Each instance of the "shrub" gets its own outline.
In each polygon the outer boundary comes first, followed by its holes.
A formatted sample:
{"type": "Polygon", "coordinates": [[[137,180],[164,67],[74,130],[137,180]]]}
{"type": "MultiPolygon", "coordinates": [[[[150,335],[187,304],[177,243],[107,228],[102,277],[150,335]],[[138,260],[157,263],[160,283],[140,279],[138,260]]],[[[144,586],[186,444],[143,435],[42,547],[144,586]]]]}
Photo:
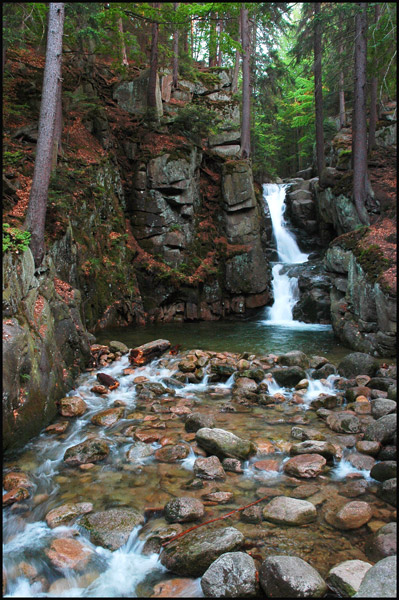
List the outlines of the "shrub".
{"type": "Polygon", "coordinates": [[[11,227],[8,223],[3,223],[3,253],[10,251],[16,254],[22,253],[28,249],[31,237],[31,234],[27,231],[23,231],[15,227],[11,227]]]}

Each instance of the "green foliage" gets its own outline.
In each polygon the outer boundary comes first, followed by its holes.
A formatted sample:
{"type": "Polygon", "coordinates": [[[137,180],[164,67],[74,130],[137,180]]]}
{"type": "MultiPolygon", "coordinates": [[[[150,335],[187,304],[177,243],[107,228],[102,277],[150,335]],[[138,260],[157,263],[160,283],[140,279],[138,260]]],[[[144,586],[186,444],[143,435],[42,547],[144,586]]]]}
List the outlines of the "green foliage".
{"type": "Polygon", "coordinates": [[[21,163],[21,162],[25,157],[25,156],[24,152],[20,151],[11,152],[7,151],[3,151],[3,164],[6,166],[16,166],[21,163]]]}
{"type": "Polygon", "coordinates": [[[31,234],[27,231],[23,231],[15,227],[11,227],[8,223],[3,223],[3,235],[2,239],[3,253],[9,251],[17,254],[25,252],[28,249],[31,237],[31,234]]]}
{"type": "Polygon", "coordinates": [[[215,111],[199,104],[189,104],[181,108],[180,107],[178,114],[171,125],[172,132],[177,133],[183,133],[197,142],[199,138],[207,137],[214,129],[220,118],[215,111]]]}

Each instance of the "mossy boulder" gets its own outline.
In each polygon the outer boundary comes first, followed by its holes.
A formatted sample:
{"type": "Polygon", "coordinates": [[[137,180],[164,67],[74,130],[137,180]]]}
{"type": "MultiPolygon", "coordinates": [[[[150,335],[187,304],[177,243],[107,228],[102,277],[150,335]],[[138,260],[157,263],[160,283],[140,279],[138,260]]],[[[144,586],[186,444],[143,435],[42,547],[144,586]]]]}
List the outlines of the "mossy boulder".
{"type": "Polygon", "coordinates": [[[195,436],[196,442],[210,454],[214,454],[220,458],[236,458],[246,460],[251,456],[255,455],[257,451],[255,444],[248,440],[243,439],[230,432],[217,428],[202,428],[197,431],[195,436]]]}
{"type": "Polygon", "coordinates": [[[112,551],[116,550],[126,543],[131,533],[135,527],[144,524],[144,516],[134,509],[130,508],[116,508],[88,515],[82,518],[79,525],[88,531],[90,535],[90,539],[93,544],[99,545],[112,551]]]}

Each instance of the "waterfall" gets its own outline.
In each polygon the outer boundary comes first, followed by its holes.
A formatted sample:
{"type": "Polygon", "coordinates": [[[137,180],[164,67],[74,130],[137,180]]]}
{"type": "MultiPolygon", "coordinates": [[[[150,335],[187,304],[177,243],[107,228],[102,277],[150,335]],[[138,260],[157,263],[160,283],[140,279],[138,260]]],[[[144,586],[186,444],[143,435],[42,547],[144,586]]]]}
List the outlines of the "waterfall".
{"type": "Polygon", "coordinates": [[[287,224],[284,218],[286,186],[274,184],[263,184],[264,199],[268,206],[271,218],[276,243],[279,262],[272,267],[272,285],[274,300],[274,304],[267,308],[267,319],[263,323],[268,324],[290,326],[305,325],[298,321],[294,321],[292,311],[298,299],[298,280],[282,273],[284,265],[303,263],[307,261],[308,255],[301,252],[292,233],[287,228],[287,224]]]}

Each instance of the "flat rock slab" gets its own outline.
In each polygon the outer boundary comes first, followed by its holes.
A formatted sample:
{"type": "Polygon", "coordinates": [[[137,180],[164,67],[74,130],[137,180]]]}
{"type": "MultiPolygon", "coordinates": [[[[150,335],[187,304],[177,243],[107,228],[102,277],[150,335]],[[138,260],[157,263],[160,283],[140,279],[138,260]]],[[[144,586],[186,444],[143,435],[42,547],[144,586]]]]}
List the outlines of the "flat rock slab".
{"type": "Polygon", "coordinates": [[[196,433],[195,439],[198,444],[208,452],[214,454],[220,458],[236,458],[246,460],[251,456],[256,454],[257,449],[254,443],[248,440],[243,439],[230,432],[217,428],[201,428],[196,433]]]}
{"type": "Polygon", "coordinates": [[[112,408],[104,410],[92,416],[91,421],[94,424],[98,426],[110,426],[114,424],[118,421],[123,417],[125,411],[124,407],[115,407],[117,408],[112,408]]]}
{"type": "Polygon", "coordinates": [[[272,499],[263,510],[263,518],[274,523],[289,525],[302,525],[316,520],[317,516],[317,512],[315,506],[311,503],[307,501],[284,496],[280,496],[272,499]]]}
{"type": "Polygon", "coordinates": [[[201,528],[190,532],[181,538],[172,542],[164,548],[160,556],[160,560],[161,564],[171,571],[182,576],[188,576],[197,577],[201,576],[216,559],[222,554],[238,549],[244,540],[243,534],[233,527],[227,527],[210,530],[201,528]]]}
{"type": "Polygon", "coordinates": [[[226,474],[220,461],[217,456],[211,456],[206,458],[197,458],[194,463],[193,467],[193,471],[196,477],[201,479],[214,480],[222,480],[226,479],[226,474]]]}
{"type": "Polygon", "coordinates": [[[236,597],[237,598],[254,597],[257,591],[256,574],[256,570],[254,560],[247,554],[243,552],[229,552],[222,555],[212,563],[203,576],[201,580],[201,587],[205,597],[228,598],[236,597]]]}
{"type": "Polygon", "coordinates": [[[112,551],[116,550],[126,543],[131,533],[136,526],[144,524],[144,516],[134,509],[128,508],[116,508],[86,516],[80,521],[80,525],[90,532],[90,539],[92,543],[99,545],[112,551]]]}
{"type": "Polygon", "coordinates": [[[46,523],[50,528],[54,528],[63,525],[71,524],[79,516],[91,512],[93,509],[93,505],[88,502],[83,502],[81,503],[68,503],[53,509],[48,512],[45,517],[46,523]]]}
{"type": "Polygon", "coordinates": [[[270,556],[262,563],[259,574],[260,583],[267,597],[278,598],[300,598],[309,597],[316,598],[323,597],[327,590],[327,586],[325,582],[316,570],[303,560],[297,557],[289,556],[270,556]]]}
{"type": "Polygon", "coordinates": [[[366,573],[372,566],[371,564],[360,560],[347,560],[333,567],[328,573],[326,580],[329,588],[339,595],[339,597],[351,597],[358,591],[361,583],[366,573]]]}

